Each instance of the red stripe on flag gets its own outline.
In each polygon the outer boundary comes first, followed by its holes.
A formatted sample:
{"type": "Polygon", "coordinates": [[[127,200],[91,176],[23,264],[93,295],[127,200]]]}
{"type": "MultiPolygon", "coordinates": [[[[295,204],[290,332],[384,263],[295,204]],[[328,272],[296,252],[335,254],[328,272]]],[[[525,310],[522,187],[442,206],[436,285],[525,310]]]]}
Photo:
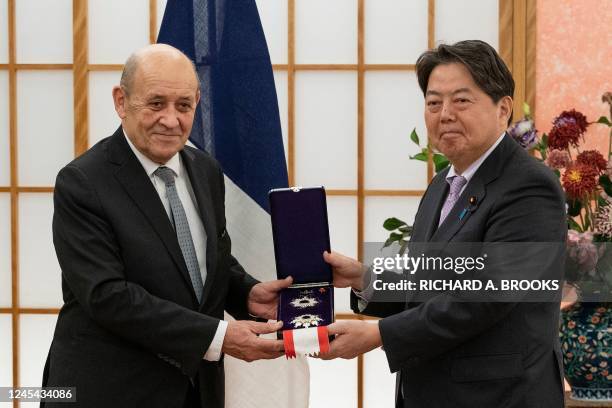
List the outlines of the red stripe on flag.
{"type": "Polygon", "coordinates": [[[295,358],[296,356],[294,345],[293,335],[293,331],[291,330],[284,330],[283,333],[283,338],[286,358],[295,358]]]}
{"type": "Polygon", "coordinates": [[[323,354],[328,353],[330,348],[328,335],[328,331],[326,326],[321,326],[317,328],[317,329],[320,353],[323,354]]]}

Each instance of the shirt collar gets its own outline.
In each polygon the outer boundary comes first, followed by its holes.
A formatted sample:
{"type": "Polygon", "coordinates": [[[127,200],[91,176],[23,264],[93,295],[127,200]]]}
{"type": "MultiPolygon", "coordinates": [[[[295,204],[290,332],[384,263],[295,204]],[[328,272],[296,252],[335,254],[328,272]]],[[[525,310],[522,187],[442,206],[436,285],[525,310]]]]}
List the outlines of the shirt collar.
{"type": "MultiPolygon", "coordinates": [[[[470,181],[478,169],[486,159],[501,142],[505,135],[504,131],[498,138],[494,144],[482,155],[475,161],[461,174],[466,180],[466,184],[470,181]]],[[[460,175],[456,171],[454,165],[452,165],[445,179],[450,182],[454,176],[460,175]]]]}
{"type": "MultiPolygon", "coordinates": [[[[124,135],[131,149],[145,170],[147,175],[151,178],[153,174],[161,165],[153,161],[146,156],[135,147],[125,132],[125,130],[123,130],[124,135]]],[[[181,175],[181,168],[182,170],[180,155],[178,152],[166,163],[162,165],[169,168],[174,172],[177,177],[181,175]]]]}

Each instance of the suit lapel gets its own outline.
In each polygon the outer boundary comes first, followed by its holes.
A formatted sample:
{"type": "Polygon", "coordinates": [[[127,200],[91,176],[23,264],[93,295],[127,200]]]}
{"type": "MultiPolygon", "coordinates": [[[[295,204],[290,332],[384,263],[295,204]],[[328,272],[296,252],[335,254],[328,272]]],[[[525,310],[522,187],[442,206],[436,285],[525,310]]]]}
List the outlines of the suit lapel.
{"type": "Polygon", "coordinates": [[[424,235],[417,236],[417,242],[428,242],[437,229],[438,225],[440,212],[449,189],[449,185],[446,181],[446,176],[448,169],[432,182],[428,192],[425,196],[422,206],[423,215],[419,219],[423,226],[423,231],[424,235]]]}
{"type": "Polygon", "coordinates": [[[109,160],[121,165],[115,174],[117,180],[145,216],[158,235],[170,254],[192,295],[193,300],[197,305],[197,300],[187,268],[174,230],[157,192],[139,161],[130,149],[120,128],[113,136],[109,160]]]}
{"type": "Polygon", "coordinates": [[[477,210],[479,203],[481,203],[487,193],[482,179],[475,175],[468,184],[456,203],[442,224],[441,224],[430,238],[430,242],[450,241],[453,237],[465,224],[473,213],[477,210]]]}
{"type": "MultiPolygon", "coordinates": [[[[490,154],[480,166],[470,181],[454,206],[444,221],[431,236],[430,241],[435,242],[449,242],[461,229],[478,208],[486,196],[486,185],[498,178],[505,165],[506,161],[519,146],[510,136],[506,134],[500,143],[490,154]]],[[[446,195],[440,200],[443,206],[446,195]]]]}
{"type": "Polygon", "coordinates": [[[216,272],[217,240],[218,232],[213,218],[214,210],[210,188],[208,182],[210,175],[205,173],[202,168],[195,163],[195,154],[187,149],[185,149],[181,152],[181,156],[186,169],[196,198],[198,210],[206,232],[207,237],[206,242],[206,262],[207,274],[203,292],[203,299],[206,299],[210,292],[214,276],[216,272]]]}

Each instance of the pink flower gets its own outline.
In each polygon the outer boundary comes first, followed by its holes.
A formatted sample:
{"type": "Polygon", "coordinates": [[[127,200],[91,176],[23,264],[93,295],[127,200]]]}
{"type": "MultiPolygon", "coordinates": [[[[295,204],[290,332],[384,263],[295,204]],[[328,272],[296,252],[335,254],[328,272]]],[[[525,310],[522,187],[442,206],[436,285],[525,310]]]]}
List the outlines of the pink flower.
{"type": "Polygon", "coordinates": [[[567,240],[567,252],[570,258],[576,262],[582,271],[586,271],[589,272],[593,270],[597,264],[599,256],[597,248],[593,242],[593,233],[588,231],[583,233],[580,233],[574,230],[569,230],[567,240]]]}
{"type": "Polygon", "coordinates": [[[569,165],[571,161],[568,152],[564,150],[552,149],[554,150],[550,151],[546,160],[546,164],[550,167],[554,169],[559,169],[564,168],[569,165]]]}

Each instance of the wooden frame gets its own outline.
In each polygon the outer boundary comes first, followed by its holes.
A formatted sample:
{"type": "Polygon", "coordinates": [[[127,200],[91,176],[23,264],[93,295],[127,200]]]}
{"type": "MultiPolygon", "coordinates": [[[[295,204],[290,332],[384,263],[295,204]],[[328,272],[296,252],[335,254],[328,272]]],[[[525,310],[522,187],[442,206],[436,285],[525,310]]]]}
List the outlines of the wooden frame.
{"type": "MultiPolygon", "coordinates": [[[[74,151],[77,156],[89,147],[88,86],[89,72],[100,71],[120,71],[124,67],[120,64],[90,64],[88,57],[88,17],[87,0],[73,0],[73,64],[16,64],[15,0],[8,0],[8,27],[9,59],[8,64],[0,64],[0,70],[8,70],[9,95],[10,186],[0,186],[0,193],[10,193],[11,239],[11,307],[0,308],[0,314],[10,314],[12,318],[12,362],[13,386],[18,388],[20,372],[19,357],[20,316],[30,314],[58,314],[59,308],[24,308],[20,306],[19,291],[19,227],[18,222],[20,193],[52,193],[54,188],[49,186],[29,187],[20,186],[18,174],[16,74],[18,70],[72,70],[74,77],[74,151]]],[[[365,64],[365,2],[374,0],[358,0],[357,31],[358,53],[357,64],[295,64],[295,0],[288,0],[288,64],[275,64],[272,69],[287,72],[288,84],[288,168],[290,184],[295,184],[295,71],[357,71],[357,188],[329,190],[328,194],[334,196],[352,196],[357,198],[357,242],[359,259],[363,256],[361,245],[364,235],[365,197],[379,196],[388,197],[420,197],[424,190],[389,190],[365,189],[364,179],[365,159],[364,131],[365,89],[365,72],[370,71],[414,71],[414,64],[365,64]]],[[[500,53],[511,69],[516,82],[515,105],[515,118],[521,115],[523,101],[527,101],[535,112],[535,53],[536,17],[535,2],[524,0],[499,0],[499,43],[500,53]]],[[[428,45],[431,49],[435,43],[435,0],[428,0],[428,45]]],[[[157,34],[157,5],[155,0],[149,0],[149,40],[155,42],[157,34]]],[[[362,408],[364,399],[363,359],[360,355],[358,362],[357,407],[362,408]]],[[[338,314],[338,319],[370,319],[348,313],[338,314]]],[[[428,181],[433,177],[433,167],[430,161],[427,173],[428,181]]],[[[19,407],[18,401],[14,401],[13,407],[19,407]]]]}

